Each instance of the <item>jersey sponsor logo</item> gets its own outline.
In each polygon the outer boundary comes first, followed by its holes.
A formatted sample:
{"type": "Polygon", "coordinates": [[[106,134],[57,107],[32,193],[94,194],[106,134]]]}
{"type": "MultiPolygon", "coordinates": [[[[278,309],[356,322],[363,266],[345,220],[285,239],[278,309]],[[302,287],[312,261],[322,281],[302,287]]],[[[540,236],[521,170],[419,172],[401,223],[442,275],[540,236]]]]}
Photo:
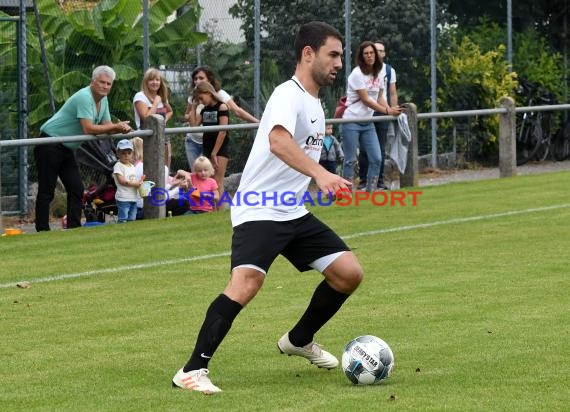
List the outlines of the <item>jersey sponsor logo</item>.
{"type": "Polygon", "coordinates": [[[306,146],[313,146],[322,147],[324,143],[324,141],[322,137],[321,138],[318,132],[316,137],[312,136],[309,136],[306,140],[306,146]]]}
{"type": "Polygon", "coordinates": [[[324,144],[324,140],[323,138],[324,134],[316,132],[316,135],[309,135],[305,141],[304,152],[311,157],[313,156],[320,156],[321,151],[324,144]]]}

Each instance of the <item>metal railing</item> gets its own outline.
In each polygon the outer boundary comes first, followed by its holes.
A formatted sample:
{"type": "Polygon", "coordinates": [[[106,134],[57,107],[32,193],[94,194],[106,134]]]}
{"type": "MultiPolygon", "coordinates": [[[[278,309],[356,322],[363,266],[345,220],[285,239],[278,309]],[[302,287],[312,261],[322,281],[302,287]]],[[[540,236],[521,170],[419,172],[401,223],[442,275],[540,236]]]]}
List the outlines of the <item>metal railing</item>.
{"type": "MultiPolygon", "coordinates": [[[[415,104],[406,104],[409,125],[412,138],[408,151],[407,167],[404,173],[400,175],[400,187],[407,187],[417,186],[419,173],[418,167],[417,126],[418,121],[436,118],[444,118],[500,115],[499,164],[500,176],[504,177],[516,175],[516,152],[515,131],[516,127],[515,114],[525,112],[570,110],[570,104],[539,106],[515,107],[514,102],[511,98],[502,98],[501,107],[489,109],[482,109],[447,112],[425,113],[417,113],[415,104]]],[[[236,124],[221,126],[205,126],[165,128],[163,120],[160,116],[153,115],[149,117],[144,130],[135,131],[125,134],[101,135],[81,135],[61,137],[57,137],[57,143],[78,142],[105,139],[118,139],[131,138],[136,136],[144,138],[145,166],[145,173],[149,179],[158,182],[164,182],[164,153],[163,149],[165,135],[185,134],[191,132],[198,132],[228,130],[249,130],[258,128],[258,123],[236,124]]],[[[0,171],[2,158],[1,153],[3,148],[30,146],[54,143],[53,138],[27,138],[29,139],[0,140],[0,171]]],[[[326,123],[337,124],[350,123],[383,122],[395,120],[394,116],[371,117],[349,119],[327,119],[326,123]]],[[[164,217],[164,207],[155,207],[145,211],[145,216],[152,217],[164,217]]],[[[5,214],[0,198],[0,215],[5,214]]],[[[0,189],[2,184],[2,177],[0,172],[0,189]]]]}

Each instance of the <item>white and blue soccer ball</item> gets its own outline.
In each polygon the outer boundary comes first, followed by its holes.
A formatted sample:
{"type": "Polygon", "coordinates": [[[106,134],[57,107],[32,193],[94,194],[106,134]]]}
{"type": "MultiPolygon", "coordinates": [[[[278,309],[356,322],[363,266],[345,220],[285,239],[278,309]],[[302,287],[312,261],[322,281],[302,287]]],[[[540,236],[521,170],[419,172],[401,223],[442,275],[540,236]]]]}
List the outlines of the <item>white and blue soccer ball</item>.
{"type": "Polygon", "coordinates": [[[394,366],[394,356],[392,351],[388,344],[383,340],[375,336],[369,335],[364,335],[354,339],[347,344],[342,355],[342,368],[346,376],[353,384],[360,385],[370,385],[377,384],[389,377],[394,366]]]}

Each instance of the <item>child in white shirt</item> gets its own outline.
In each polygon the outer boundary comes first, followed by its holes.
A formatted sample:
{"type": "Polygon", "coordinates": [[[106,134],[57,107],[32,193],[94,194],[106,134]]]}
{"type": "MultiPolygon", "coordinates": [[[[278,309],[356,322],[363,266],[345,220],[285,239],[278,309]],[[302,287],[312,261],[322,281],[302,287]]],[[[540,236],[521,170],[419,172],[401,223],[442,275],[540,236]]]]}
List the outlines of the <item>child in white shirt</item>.
{"type": "Polygon", "coordinates": [[[135,221],[137,213],[137,201],[138,189],[141,185],[144,179],[144,175],[139,179],[136,178],[136,169],[132,162],[133,156],[133,145],[131,141],[124,139],[117,144],[117,154],[119,161],[114,165],[113,176],[117,189],[115,196],[116,203],[118,211],[118,223],[123,223],[127,221],[135,221]]]}

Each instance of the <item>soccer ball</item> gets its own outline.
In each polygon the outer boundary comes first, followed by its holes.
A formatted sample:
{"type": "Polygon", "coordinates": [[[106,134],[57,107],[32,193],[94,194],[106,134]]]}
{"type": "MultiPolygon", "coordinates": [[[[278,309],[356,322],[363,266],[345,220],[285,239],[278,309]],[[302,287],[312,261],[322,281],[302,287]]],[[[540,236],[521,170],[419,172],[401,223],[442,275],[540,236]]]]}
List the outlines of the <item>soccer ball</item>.
{"type": "Polygon", "coordinates": [[[379,383],[390,375],[394,365],[394,357],[391,349],[387,343],[380,338],[370,335],[365,335],[356,338],[349,342],[345,348],[342,357],[342,368],[346,376],[353,384],[360,385],[370,385],[379,383]]]}

